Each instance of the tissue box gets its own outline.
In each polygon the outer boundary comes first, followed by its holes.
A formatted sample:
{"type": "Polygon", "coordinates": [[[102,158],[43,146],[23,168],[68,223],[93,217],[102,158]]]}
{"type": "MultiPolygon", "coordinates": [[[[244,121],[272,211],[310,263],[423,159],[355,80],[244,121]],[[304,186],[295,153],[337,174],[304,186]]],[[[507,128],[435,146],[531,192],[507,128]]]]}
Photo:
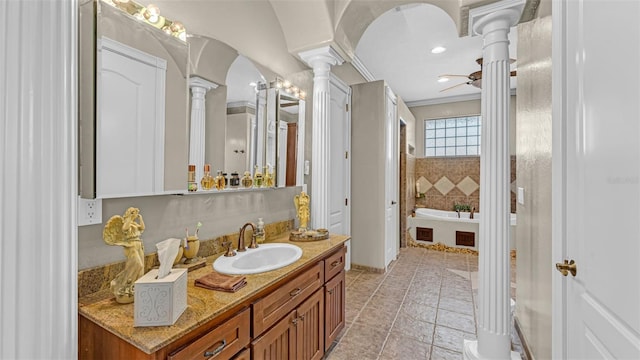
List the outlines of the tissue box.
{"type": "Polygon", "coordinates": [[[158,273],[158,269],[151,270],[135,282],[134,293],[134,326],[138,327],[145,326],[158,326],[173,325],[187,307],[187,269],[177,269],[173,268],[168,276],[161,279],[156,279],[158,273]]]}

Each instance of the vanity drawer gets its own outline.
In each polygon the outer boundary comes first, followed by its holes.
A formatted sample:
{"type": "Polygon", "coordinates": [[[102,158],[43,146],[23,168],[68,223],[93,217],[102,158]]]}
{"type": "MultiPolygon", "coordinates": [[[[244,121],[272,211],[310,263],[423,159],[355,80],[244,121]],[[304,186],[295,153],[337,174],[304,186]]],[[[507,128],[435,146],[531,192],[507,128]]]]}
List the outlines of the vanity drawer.
{"type": "Polygon", "coordinates": [[[336,275],[340,273],[344,269],[346,258],[346,247],[342,247],[342,248],[332,255],[325,259],[325,279],[328,281],[336,275]]]}
{"type": "Polygon", "coordinates": [[[249,332],[250,324],[250,309],[246,309],[210,331],[180,350],[169,355],[167,360],[212,359],[228,359],[250,343],[250,336],[249,332]]]}
{"type": "Polygon", "coordinates": [[[259,300],[252,305],[253,313],[253,322],[252,337],[256,338],[267,329],[279,321],[324,284],[324,262],[320,261],[315,265],[289,282],[284,284],[272,293],[259,300]]]}

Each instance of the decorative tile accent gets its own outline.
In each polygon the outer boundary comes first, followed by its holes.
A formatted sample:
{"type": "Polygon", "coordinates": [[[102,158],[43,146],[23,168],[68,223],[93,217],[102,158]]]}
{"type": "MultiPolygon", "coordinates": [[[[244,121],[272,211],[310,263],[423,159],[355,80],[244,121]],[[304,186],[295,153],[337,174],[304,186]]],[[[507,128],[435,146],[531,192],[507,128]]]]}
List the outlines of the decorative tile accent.
{"type": "Polygon", "coordinates": [[[434,186],[431,184],[425,177],[421,176],[420,176],[416,182],[416,183],[419,187],[421,193],[425,193],[434,186]]]}
{"type": "Polygon", "coordinates": [[[455,184],[453,184],[445,175],[441,178],[435,183],[434,187],[443,195],[447,195],[451,190],[455,188],[455,184]]]}
{"type": "Polygon", "coordinates": [[[462,191],[467,197],[479,189],[479,184],[478,184],[468,176],[466,176],[461,182],[456,185],[458,189],[462,191]]]}

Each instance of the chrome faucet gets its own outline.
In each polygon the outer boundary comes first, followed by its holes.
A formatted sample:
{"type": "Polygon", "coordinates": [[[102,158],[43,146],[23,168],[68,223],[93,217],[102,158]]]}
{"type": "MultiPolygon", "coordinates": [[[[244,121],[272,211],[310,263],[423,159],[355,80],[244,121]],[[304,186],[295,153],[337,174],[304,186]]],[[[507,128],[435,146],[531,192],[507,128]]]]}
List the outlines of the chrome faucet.
{"type": "MultiPolygon", "coordinates": [[[[253,231],[253,239],[255,239],[255,226],[253,223],[249,222],[245,224],[240,228],[238,243],[238,247],[237,250],[238,252],[242,252],[246,251],[246,247],[244,241],[244,233],[247,226],[251,227],[253,231]]],[[[257,245],[252,241],[251,246],[256,245],[257,248],[257,245]]]]}

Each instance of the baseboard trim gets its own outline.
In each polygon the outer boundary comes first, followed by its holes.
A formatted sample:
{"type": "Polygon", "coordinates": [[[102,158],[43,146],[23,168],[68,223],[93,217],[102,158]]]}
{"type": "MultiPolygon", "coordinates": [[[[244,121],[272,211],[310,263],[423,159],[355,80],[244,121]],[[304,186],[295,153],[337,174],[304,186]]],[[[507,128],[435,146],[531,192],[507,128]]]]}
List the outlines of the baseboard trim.
{"type": "Polygon", "coordinates": [[[524,350],[527,360],[535,360],[530,350],[530,348],[526,339],[521,329],[521,327],[518,319],[515,315],[514,318],[514,327],[520,339],[520,341],[524,350]]]}
{"type": "Polygon", "coordinates": [[[382,274],[385,273],[385,269],[382,269],[368,266],[360,265],[352,263],[351,266],[352,269],[360,270],[370,272],[382,274]]]}

